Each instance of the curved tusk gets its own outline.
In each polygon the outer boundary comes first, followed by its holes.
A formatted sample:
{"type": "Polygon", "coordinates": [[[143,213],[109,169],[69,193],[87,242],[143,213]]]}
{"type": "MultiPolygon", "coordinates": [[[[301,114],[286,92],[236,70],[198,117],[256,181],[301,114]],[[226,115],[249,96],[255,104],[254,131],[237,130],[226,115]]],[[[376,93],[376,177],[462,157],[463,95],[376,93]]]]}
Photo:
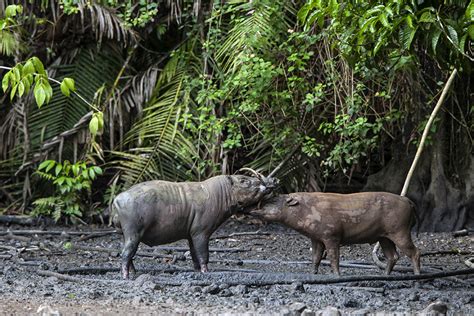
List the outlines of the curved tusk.
{"type": "Polygon", "coordinates": [[[238,170],[240,171],[238,172],[243,171],[248,171],[255,175],[255,176],[261,180],[263,180],[264,176],[261,174],[250,168],[245,167],[238,170]]]}

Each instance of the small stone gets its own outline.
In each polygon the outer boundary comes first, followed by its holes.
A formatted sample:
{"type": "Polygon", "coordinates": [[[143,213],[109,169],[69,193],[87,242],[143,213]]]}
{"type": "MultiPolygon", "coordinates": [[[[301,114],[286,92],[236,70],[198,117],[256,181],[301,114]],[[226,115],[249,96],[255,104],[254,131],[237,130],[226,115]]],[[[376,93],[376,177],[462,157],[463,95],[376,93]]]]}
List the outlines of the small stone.
{"type": "Polygon", "coordinates": [[[408,301],[415,302],[419,301],[420,299],[420,295],[416,292],[412,293],[408,296],[408,301]]]}
{"type": "Polygon", "coordinates": [[[147,291],[156,291],[154,290],[160,289],[159,288],[158,284],[157,284],[152,281],[146,281],[141,285],[142,290],[147,291]]]}
{"type": "Polygon", "coordinates": [[[306,310],[302,311],[301,316],[315,316],[316,314],[315,312],[309,309],[304,309],[306,310]]]}
{"type": "Polygon", "coordinates": [[[370,314],[371,312],[370,310],[366,308],[367,309],[362,309],[356,310],[350,313],[352,314],[349,315],[354,316],[365,316],[370,314]]]}
{"type": "Polygon", "coordinates": [[[37,310],[37,314],[38,314],[42,316],[60,316],[61,314],[59,311],[55,310],[54,310],[48,305],[40,305],[37,310]]]}
{"type": "Polygon", "coordinates": [[[218,285],[216,284],[212,284],[208,286],[207,286],[202,289],[202,292],[206,294],[214,294],[212,295],[219,293],[220,290],[218,285]]]}
{"type": "Polygon", "coordinates": [[[341,312],[335,307],[331,306],[327,306],[324,310],[322,310],[321,316],[341,316],[341,312]]]}
{"type": "Polygon", "coordinates": [[[134,280],[134,284],[140,286],[140,287],[147,281],[152,281],[153,277],[149,274],[141,274],[134,280]]]}
{"type": "Polygon", "coordinates": [[[219,296],[224,297],[229,297],[233,295],[233,293],[228,289],[223,289],[219,294],[219,296]]]}
{"type": "Polygon", "coordinates": [[[359,302],[353,299],[347,299],[343,301],[343,306],[347,308],[357,308],[361,307],[359,302]]]}
{"type": "Polygon", "coordinates": [[[290,310],[294,311],[298,313],[300,313],[304,311],[307,308],[305,304],[300,302],[295,302],[289,306],[290,310]]]}
{"type": "Polygon", "coordinates": [[[224,284],[220,284],[219,287],[221,290],[226,289],[228,289],[230,287],[229,284],[223,283],[224,284]]]}
{"type": "Polygon", "coordinates": [[[245,285],[238,285],[234,287],[231,287],[230,289],[234,295],[238,295],[247,294],[248,292],[248,287],[245,285]]]}
{"type": "Polygon", "coordinates": [[[295,282],[291,284],[291,290],[294,292],[298,292],[303,293],[305,292],[304,285],[303,286],[302,282],[295,282]]]}
{"type": "Polygon", "coordinates": [[[58,282],[58,278],[56,277],[50,276],[52,277],[49,277],[43,280],[43,284],[46,285],[53,285],[57,283],[58,282]]]}
{"type": "Polygon", "coordinates": [[[446,304],[443,302],[439,300],[436,301],[428,305],[422,312],[423,315],[446,315],[447,313],[448,308],[446,304]]]}
{"type": "Polygon", "coordinates": [[[259,304],[260,302],[260,300],[258,296],[252,296],[251,298],[250,296],[250,300],[252,303],[259,304]]]}
{"type": "Polygon", "coordinates": [[[190,289],[191,292],[196,293],[201,293],[203,291],[201,287],[199,286],[192,286],[190,289]]]}
{"type": "Polygon", "coordinates": [[[144,302],[143,298],[139,296],[135,296],[132,301],[132,304],[136,306],[139,305],[144,302]]]}

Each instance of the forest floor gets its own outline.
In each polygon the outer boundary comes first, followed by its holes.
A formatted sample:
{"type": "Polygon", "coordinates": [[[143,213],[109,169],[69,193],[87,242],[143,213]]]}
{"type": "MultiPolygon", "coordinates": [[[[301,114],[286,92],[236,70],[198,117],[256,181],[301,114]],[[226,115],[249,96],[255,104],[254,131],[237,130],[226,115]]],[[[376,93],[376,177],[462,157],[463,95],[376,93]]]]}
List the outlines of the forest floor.
{"type": "MultiPolygon", "coordinates": [[[[46,227],[52,234],[18,232],[40,228],[14,226],[0,226],[0,315],[30,314],[49,315],[177,314],[232,314],[337,315],[341,314],[364,315],[381,312],[421,312],[433,303],[440,309],[447,308],[447,314],[474,315],[474,275],[470,274],[453,278],[411,281],[358,281],[330,284],[307,284],[308,280],[335,278],[327,264],[321,266],[319,276],[312,275],[310,244],[308,239],[279,225],[262,225],[251,220],[232,219],[215,232],[210,244],[210,273],[204,274],[192,271],[192,262],[187,251],[187,242],[181,241],[167,246],[172,248],[140,246],[135,262],[138,272],[131,280],[121,280],[119,269],[120,261],[121,235],[108,233],[101,237],[89,238],[92,230],[111,231],[108,227],[84,227],[80,229],[65,227],[46,227]],[[49,275],[43,271],[60,272],[61,276],[49,275]],[[231,235],[238,232],[252,232],[253,234],[231,235]],[[13,235],[7,235],[7,230],[18,231],[13,235]],[[62,280],[63,275],[71,279],[62,280]]],[[[414,240],[422,253],[422,268],[443,271],[466,269],[465,260],[474,255],[473,235],[455,238],[449,233],[422,233],[414,240]],[[448,252],[441,254],[428,254],[440,250],[448,252]]],[[[376,275],[384,274],[372,264],[371,254],[372,246],[365,244],[341,248],[341,262],[359,264],[366,269],[341,267],[341,277],[376,275]]],[[[403,256],[395,267],[411,267],[409,260],[403,256]]],[[[395,272],[391,275],[412,275],[413,271],[395,272]]]]}

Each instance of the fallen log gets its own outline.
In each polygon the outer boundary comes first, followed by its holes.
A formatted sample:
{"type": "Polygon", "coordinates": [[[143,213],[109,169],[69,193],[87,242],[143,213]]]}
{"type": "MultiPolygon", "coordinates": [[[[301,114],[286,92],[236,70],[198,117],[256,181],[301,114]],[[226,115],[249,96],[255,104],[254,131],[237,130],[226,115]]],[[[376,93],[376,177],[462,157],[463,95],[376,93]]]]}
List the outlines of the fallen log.
{"type": "MultiPolygon", "coordinates": [[[[250,251],[250,249],[234,248],[211,248],[213,247],[209,248],[209,252],[227,252],[232,253],[241,252],[245,252],[250,251]]],[[[183,252],[189,251],[189,247],[169,246],[157,246],[159,247],[155,247],[155,249],[166,251],[170,251],[183,252]]]]}
{"type": "Polygon", "coordinates": [[[126,280],[117,280],[103,279],[89,278],[77,277],[63,274],[51,271],[45,270],[37,270],[36,273],[41,276],[54,277],[55,277],[60,280],[73,282],[77,282],[81,283],[84,282],[103,283],[124,284],[130,284],[130,281],[126,280]]]}
{"type": "MultiPolygon", "coordinates": [[[[73,268],[61,269],[57,271],[57,273],[66,274],[105,274],[111,272],[121,272],[120,268],[116,267],[80,267],[78,268],[73,268]]],[[[173,267],[161,268],[163,269],[157,268],[156,269],[150,268],[136,268],[136,272],[147,273],[165,273],[188,272],[194,272],[194,270],[189,268],[173,267]]],[[[245,269],[240,269],[225,268],[209,271],[212,272],[236,272],[253,273],[257,273],[257,270],[245,269]]]]}
{"type": "MultiPolygon", "coordinates": [[[[441,272],[416,275],[370,275],[358,276],[334,277],[336,278],[316,276],[305,274],[301,274],[302,278],[297,278],[299,274],[291,274],[290,278],[282,279],[265,280],[264,277],[270,275],[270,273],[252,273],[252,280],[231,280],[224,282],[230,286],[243,285],[260,287],[258,286],[285,285],[292,284],[296,282],[300,282],[304,284],[331,284],[368,281],[405,281],[428,280],[463,275],[467,275],[474,274],[474,269],[466,269],[462,270],[458,270],[441,272]]],[[[189,286],[208,286],[217,281],[213,280],[178,281],[167,279],[162,279],[158,278],[156,282],[157,284],[165,286],[180,286],[185,284],[189,286]]]]}
{"type": "Polygon", "coordinates": [[[8,215],[0,215],[0,223],[7,224],[12,224],[23,225],[27,226],[34,225],[37,223],[37,219],[28,216],[8,215]]]}
{"type": "Polygon", "coordinates": [[[212,239],[224,239],[236,237],[241,236],[267,236],[272,234],[269,232],[263,232],[259,230],[258,231],[250,232],[237,232],[226,235],[220,235],[209,238],[212,239]]]}
{"type": "Polygon", "coordinates": [[[78,242],[80,242],[96,238],[107,236],[109,235],[118,233],[118,231],[117,230],[113,230],[111,231],[95,232],[85,235],[81,237],[76,240],[78,242]]]}
{"type": "Polygon", "coordinates": [[[50,230],[52,231],[44,230],[9,230],[5,231],[0,231],[0,236],[7,235],[7,234],[22,235],[28,236],[29,235],[62,235],[66,237],[74,236],[78,235],[81,236],[86,234],[101,233],[111,233],[116,232],[116,230],[108,231],[83,231],[85,232],[77,231],[68,231],[62,230],[58,231],[50,230]]]}
{"type": "MultiPolygon", "coordinates": [[[[72,245],[72,249],[87,251],[103,252],[110,253],[117,253],[117,254],[121,253],[121,249],[113,248],[98,247],[86,246],[76,245],[72,245]]],[[[136,255],[138,256],[156,258],[161,258],[175,260],[185,261],[187,259],[182,255],[178,256],[174,255],[165,255],[152,252],[137,251],[136,255]]]]}

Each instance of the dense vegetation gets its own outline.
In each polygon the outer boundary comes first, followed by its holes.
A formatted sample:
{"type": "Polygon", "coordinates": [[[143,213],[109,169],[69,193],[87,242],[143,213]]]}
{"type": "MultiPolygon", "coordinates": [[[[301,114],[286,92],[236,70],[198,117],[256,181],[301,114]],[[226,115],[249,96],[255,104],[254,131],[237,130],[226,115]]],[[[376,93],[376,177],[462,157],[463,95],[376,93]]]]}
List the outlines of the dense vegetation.
{"type": "MultiPolygon", "coordinates": [[[[136,183],[150,179],[197,180],[220,174],[229,174],[246,165],[267,174],[283,161],[283,167],[277,172],[285,191],[338,191],[381,190],[399,193],[425,123],[451,70],[455,67],[460,73],[430,135],[429,145],[408,195],[418,204],[424,229],[451,229],[463,226],[474,220],[468,210],[474,208],[474,165],[473,154],[474,106],[471,87],[474,31],[474,1],[461,0],[431,1],[389,0],[383,4],[373,1],[312,0],[302,1],[267,0],[199,1],[186,0],[148,1],[65,1],[0,1],[0,56],[4,68],[20,65],[16,81],[4,80],[0,121],[0,211],[83,219],[101,211],[116,193],[136,183]]],[[[6,68],[0,76],[8,78],[6,68]]]]}

